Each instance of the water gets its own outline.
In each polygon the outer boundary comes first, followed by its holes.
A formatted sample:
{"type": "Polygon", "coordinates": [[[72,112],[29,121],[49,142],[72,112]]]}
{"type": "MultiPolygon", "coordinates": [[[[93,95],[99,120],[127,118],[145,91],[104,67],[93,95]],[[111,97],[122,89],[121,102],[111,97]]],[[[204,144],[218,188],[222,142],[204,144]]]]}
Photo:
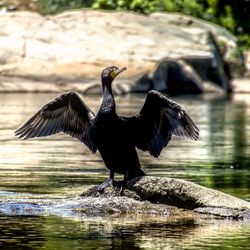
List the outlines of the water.
{"type": "MultiPolygon", "coordinates": [[[[50,215],[34,216],[8,216],[0,213],[0,249],[137,249],[249,249],[250,224],[246,222],[186,219],[136,216],[85,218],[68,218],[50,215]]],[[[186,108],[196,122],[201,131],[200,140],[196,141],[174,138],[158,159],[154,159],[144,152],[139,152],[144,171],[150,175],[183,178],[205,186],[217,189],[244,199],[250,201],[250,156],[250,94],[235,94],[229,99],[220,96],[208,95],[198,97],[172,98],[186,108]]],[[[98,155],[94,155],[85,147],[77,141],[66,135],[57,135],[45,138],[22,141],[16,139],[13,135],[13,131],[42,106],[56,96],[52,94],[0,94],[0,200],[13,197],[18,198],[32,197],[44,199],[48,198],[57,199],[80,194],[86,189],[105,180],[109,175],[98,155]]],[[[128,115],[138,113],[144,101],[144,95],[133,95],[116,97],[118,112],[123,115],[128,115]]],[[[84,97],[85,102],[96,112],[99,106],[101,98],[96,97],[84,97]]]]}

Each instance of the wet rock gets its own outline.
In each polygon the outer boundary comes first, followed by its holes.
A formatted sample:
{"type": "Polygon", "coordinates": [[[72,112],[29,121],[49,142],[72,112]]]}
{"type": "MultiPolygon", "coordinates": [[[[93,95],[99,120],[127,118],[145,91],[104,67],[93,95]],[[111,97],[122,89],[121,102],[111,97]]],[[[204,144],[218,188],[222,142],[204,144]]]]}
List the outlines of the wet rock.
{"type": "Polygon", "coordinates": [[[194,209],[195,212],[205,214],[217,215],[221,217],[225,217],[228,218],[246,220],[250,220],[250,209],[237,209],[218,207],[206,207],[202,208],[198,208],[194,209]]]}
{"type": "Polygon", "coordinates": [[[37,204],[33,204],[24,202],[23,203],[15,202],[5,202],[0,204],[0,213],[6,214],[9,215],[39,215],[43,213],[45,211],[43,207],[37,204]]]}
{"type": "Polygon", "coordinates": [[[37,197],[33,195],[9,194],[3,195],[0,200],[0,213],[11,215],[43,215],[50,214],[59,216],[92,218],[109,216],[110,215],[139,215],[162,216],[165,218],[171,217],[179,219],[185,218],[198,219],[205,219],[213,217],[218,218],[229,218],[239,220],[250,220],[250,203],[227,194],[214,190],[186,181],[180,179],[146,176],[145,177],[133,179],[127,185],[122,197],[119,194],[119,183],[114,187],[106,187],[103,192],[99,192],[97,187],[92,187],[80,196],[59,198],[54,199],[37,197]]]}
{"type": "Polygon", "coordinates": [[[138,214],[143,215],[175,216],[193,216],[193,211],[185,211],[172,206],[170,206],[163,204],[154,204],[148,201],[139,201],[130,197],[109,195],[109,197],[70,197],[62,199],[53,200],[45,199],[19,199],[4,201],[0,201],[0,213],[7,215],[43,215],[50,214],[59,216],[74,217],[96,217],[100,216],[104,217],[110,215],[138,214]]]}
{"type": "Polygon", "coordinates": [[[185,208],[208,207],[223,207],[239,209],[250,208],[250,203],[246,201],[240,199],[216,190],[210,189],[184,180],[171,178],[167,178],[155,177],[146,176],[139,179],[135,179],[128,183],[128,188],[133,191],[134,191],[139,195],[142,200],[147,199],[156,202],[158,202],[185,208]]]}
{"type": "MultiPolygon", "coordinates": [[[[91,10],[83,10],[79,11],[69,11],[58,15],[43,17],[36,13],[26,12],[8,12],[0,14],[0,91],[4,91],[8,88],[13,91],[44,91],[43,84],[49,82],[52,86],[52,91],[64,91],[66,86],[70,89],[74,89],[87,93],[98,93],[102,91],[99,82],[100,71],[105,67],[113,64],[119,66],[126,66],[129,70],[122,75],[125,79],[121,78],[116,81],[115,92],[119,94],[135,91],[141,91],[145,92],[153,88],[176,94],[189,93],[199,93],[203,91],[201,83],[205,80],[212,81],[229,93],[231,89],[230,82],[227,72],[231,73],[232,69],[225,66],[232,51],[238,48],[236,38],[221,27],[190,17],[179,14],[160,13],[149,16],[132,13],[95,11],[91,10]],[[221,44],[223,40],[224,53],[219,53],[217,44],[221,44]],[[16,86],[27,80],[29,84],[16,86]],[[9,83],[4,85],[5,81],[9,83]]],[[[239,57],[238,62],[243,63],[239,57]]],[[[50,91],[48,87],[46,91],[50,91]]]]}
{"type": "MultiPolygon", "coordinates": [[[[167,178],[148,176],[137,178],[128,182],[124,194],[125,196],[142,201],[146,200],[158,205],[159,204],[164,204],[190,210],[194,210],[194,212],[209,214],[222,217],[241,218],[249,218],[250,210],[250,203],[222,192],[204,187],[185,180],[171,178],[167,178]]],[[[84,196],[103,197],[118,196],[120,191],[116,188],[108,187],[101,193],[94,187],[86,192],[84,196]]]]}
{"type": "Polygon", "coordinates": [[[73,215],[75,214],[87,216],[103,216],[113,214],[121,214],[132,213],[139,214],[162,215],[166,216],[180,214],[180,211],[174,207],[164,205],[160,204],[153,204],[148,201],[139,201],[125,196],[121,197],[117,196],[111,196],[109,197],[82,197],[73,199],[65,200],[65,202],[57,204],[50,208],[50,211],[57,214],[62,212],[69,211],[66,213],[73,215]]]}

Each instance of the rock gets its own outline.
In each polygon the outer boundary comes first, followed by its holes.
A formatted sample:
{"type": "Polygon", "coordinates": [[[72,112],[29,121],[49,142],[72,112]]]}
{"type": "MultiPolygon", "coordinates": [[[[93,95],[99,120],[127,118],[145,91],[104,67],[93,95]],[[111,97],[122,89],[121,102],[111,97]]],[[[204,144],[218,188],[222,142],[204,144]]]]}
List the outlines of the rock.
{"type": "Polygon", "coordinates": [[[144,75],[138,79],[132,91],[133,92],[142,92],[142,90],[149,91],[147,90],[153,89],[173,95],[180,94],[199,94],[203,92],[202,80],[191,66],[182,60],[174,60],[166,59],[159,63],[150,75],[144,75]]]}
{"type": "Polygon", "coordinates": [[[249,50],[245,52],[245,60],[246,74],[249,78],[250,74],[250,50],[249,50]]]}
{"type": "Polygon", "coordinates": [[[208,207],[223,207],[235,209],[243,209],[247,208],[250,209],[250,203],[246,201],[237,198],[221,192],[198,185],[184,180],[171,178],[151,177],[147,176],[138,180],[138,179],[133,180],[128,184],[128,188],[133,191],[134,191],[144,200],[145,198],[149,200],[185,208],[208,207]]]}
{"type": "Polygon", "coordinates": [[[211,81],[223,89],[228,93],[230,93],[233,91],[232,86],[230,81],[232,77],[227,62],[224,62],[217,42],[215,39],[214,35],[210,32],[208,32],[208,43],[209,43],[214,55],[214,58],[210,59],[210,62],[207,58],[198,61],[191,58],[187,58],[186,61],[196,69],[198,74],[202,77],[203,80],[207,81],[211,81]]]}
{"type": "Polygon", "coordinates": [[[161,215],[166,216],[180,214],[180,212],[177,208],[160,204],[155,205],[150,202],[146,201],[138,201],[132,198],[126,197],[110,196],[112,197],[80,197],[66,201],[63,203],[59,203],[50,207],[51,213],[58,214],[64,212],[64,214],[66,209],[69,214],[75,214],[87,216],[103,216],[113,214],[120,214],[131,213],[132,210],[136,214],[161,215]]]}
{"type": "MultiPolygon", "coordinates": [[[[101,70],[105,67],[111,65],[126,66],[129,70],[122,75],[115,87],[115,91],[119,94],[138,91],[147,91],[152,88],[161,89],[167,92],[176,94],[189,93],[199,93],[203,91],[202,82],[208,80],[216,83],[228,92],[231,88],[224,65],[224,59],[218,49],[216,40],[224,42],[225,51],[229,51],[231,47],[237,50],[237,41],[235,37],[221,27],[190,17],[179,14],[160,13],[149,16],[132,13],[85,10],[70,11],[57,15],[44,17],[36,13],[28,12],[12,12],[0,13],[0,82],[12,77],[25,81],[26,79],[30,82],[29,91],[42,91],[43,87],[39,88],[36,86],[45,82],[55,84],[58,91],[64,91],[64,85],[71,85],[84,92],[100,92],[99,78],[101,70]],[[86,83],[88,87],[81,83],[86,83]]],[[[12,83],[11,89],[17,90],[21,88],[13,85],[18,85],[20,81],[6,80],[12,83]]],[[[0,85],[0,91],[6,91],[0,85]]]]}
{"type": "Polygon", "coordinates": [[[250,220],[250,209],[234,209],[230,208],[212,207],[206,207],[202,208],[197,208],[193,211],[204,214],[208,214],[217,215],[223,217],[236,219],[245,220],[250,220]]]}
{"type": "MultiPolygon", "coordinates": [[[[209,214],[224,217],[229,217],[239,219],[250,219],[250,203],[222,192],[204,187],[185,180],[162,177],[144,176],[132,180],[127,183],[124,195],[131,198],[143,201],[146,200],[156,204],[164,204],[194,211],[198,213],[209,214]]],[[[101,193],[94,187],[83,194],[85,198],[89,196],[96,197],[110,197],[119,195],[119,189],[108,187],[101,193]]]]}
{"type": "Polygon", "coordinates": [[[164,204],[154,204],[148,201],[139,201],[135,199],[124,196],[111,196],[109,197],[74,197],[62,199],[51,200],[47,199],[36,199],[33,197],[29,200],[28,198],[22,199],[19,197],[14,200],[7,199],[6,201],[0,201],[0,212],[7,215],[38,215],[51,214],[59,216],[82,217],[103,217],[114,214],[119,215],[129,214],[133,215],[138,214],[143,215],[156,215],[168,217],[169,216],[178,216],[180,217],[193,216],[193,211],[185,211],[172,206],[168,206],[164,204]]]}
{"type": "Polygon", "coordinates": [[[92,217],[104,217],[110,215],[125,215],[129,216],[142,215],[169,217],[180,219],[185,218],[200,219],[204,219],[213,217],[230,218],[238,220],[250,220],[250,203],[227,194],[214,190],[186,181],[179,179],[148,176],[144,177],[134,179],[128,182],[125,190],[123,196],[119,196],[119,183],[114,187],[106,187],[102,193],[97,191],[97,187],[93,187],[83,193],[81,196],[49,199],[47,195],[44,199],[39,195],[36,199],[35,195],[21,194],[11,194],[2,195],[0,201],[0,212],[9,215],[42,215],[51,214],[59,216],[94,218],[92,217]]]}
{"type": "Polygon", "coordinates": [[[39,205],[28,203],[22,202],[24,203],[14,202],[6,202],[8,203],[4,203],[0,204],[0,212],[4,214],[13,215],[23,215],[21,216],[30,215],[40,215],[44,213],[45,211],[43,207],[39,205]]]}
{"type": "Polygon", "coordinates": [[[232,75],[236,77],[242,77],[245,71],[244,63],[244,59],[241,51],[238,46],[237,39],[234,35],[224,28],[218,25],[197,18],[182,14],[178,13],[155,13],[151,15],[158,20],[164,20],[169,24],[175,25],[180,28],[181,28],[194,36],[200,36],[200,33],[203,31],[207,32],[209,37],[211,33],[215,38],[217,44],[220,49],[220,52],[224,62],[230,69],[229,70],[232,75]]]}

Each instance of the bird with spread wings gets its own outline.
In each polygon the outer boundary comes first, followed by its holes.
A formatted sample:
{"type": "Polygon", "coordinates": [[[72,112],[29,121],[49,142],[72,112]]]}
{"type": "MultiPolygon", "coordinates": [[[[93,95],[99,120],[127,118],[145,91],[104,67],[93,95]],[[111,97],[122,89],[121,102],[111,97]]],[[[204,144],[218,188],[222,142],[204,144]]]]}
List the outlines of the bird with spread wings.
{"type": "Polygon", "coordinates": [[[91,111],[89,107],[85,104],[80,95],[74,92],[67,92],[62,94],[44,106],[25,123],[15,131],[15,135],[22,139],[47,136],[62,132],[68,134],[83,143],[94,153],[98,150],[106,166],[110,172],[110,178],[99,186],[99,191],[101,191],[108,185],[114,184],[114,173],[124,174],[124,180],[121,187],[121,194],[126,181],[145,174],[142,170],[136,148],[144,151],[148,151],[153,157],[158,157],[164,147],[166,147],[171,139],[172,135],[184,137],[197,140],[199,136],[199,129],[185,110],[179,105],[162,94],[154,90],[149,91],[144,104],[139,114],[130,117],[118,116],[116,112],[116,105],[112,89],[112,83],[116,76],[127,69],[114,66],[110,66],[102,71],[101,77],[103,93],[103,99],[99,110],[96,115],[91,111]]]}

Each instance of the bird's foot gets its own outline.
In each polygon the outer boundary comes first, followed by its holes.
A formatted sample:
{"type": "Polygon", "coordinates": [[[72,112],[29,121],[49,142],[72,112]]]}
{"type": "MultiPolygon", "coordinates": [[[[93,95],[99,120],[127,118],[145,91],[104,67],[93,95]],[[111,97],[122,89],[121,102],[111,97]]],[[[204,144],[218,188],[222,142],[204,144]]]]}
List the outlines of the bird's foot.
{"type": "Polygon", "coordinates": [[[124,185],[123,182],[119,190],[119,196],[123,196],[124,189],[124,185]]]}
{"type": "Polygon", "coordinates": [[[104,189],[110,186],[114,186],[114,182],[115,183],[113,179],[109,179],[107,180],[102,183],[97,187],[97,191],[101,193],[105,190],[104,189]]]}
{"type": "Polygon", "coordinates": [[[118,188],[119,188],[119,195],[122,196],[123,196],[124,190],[126,186],[127,181],[125,180],[123,180],[120,184],[118,188]]]}
{"type": "Polygon", "coordinates": [[[122,196],[124,191],[125,185],[124,181],[114,181],[113,179],[109,179],[107,180],[102,183],[97,187],[97,191],[100,193],[104,193],[103,192],[106,188],[112,186],[118,193],[119,191],[119,195],[122,196]]]}

